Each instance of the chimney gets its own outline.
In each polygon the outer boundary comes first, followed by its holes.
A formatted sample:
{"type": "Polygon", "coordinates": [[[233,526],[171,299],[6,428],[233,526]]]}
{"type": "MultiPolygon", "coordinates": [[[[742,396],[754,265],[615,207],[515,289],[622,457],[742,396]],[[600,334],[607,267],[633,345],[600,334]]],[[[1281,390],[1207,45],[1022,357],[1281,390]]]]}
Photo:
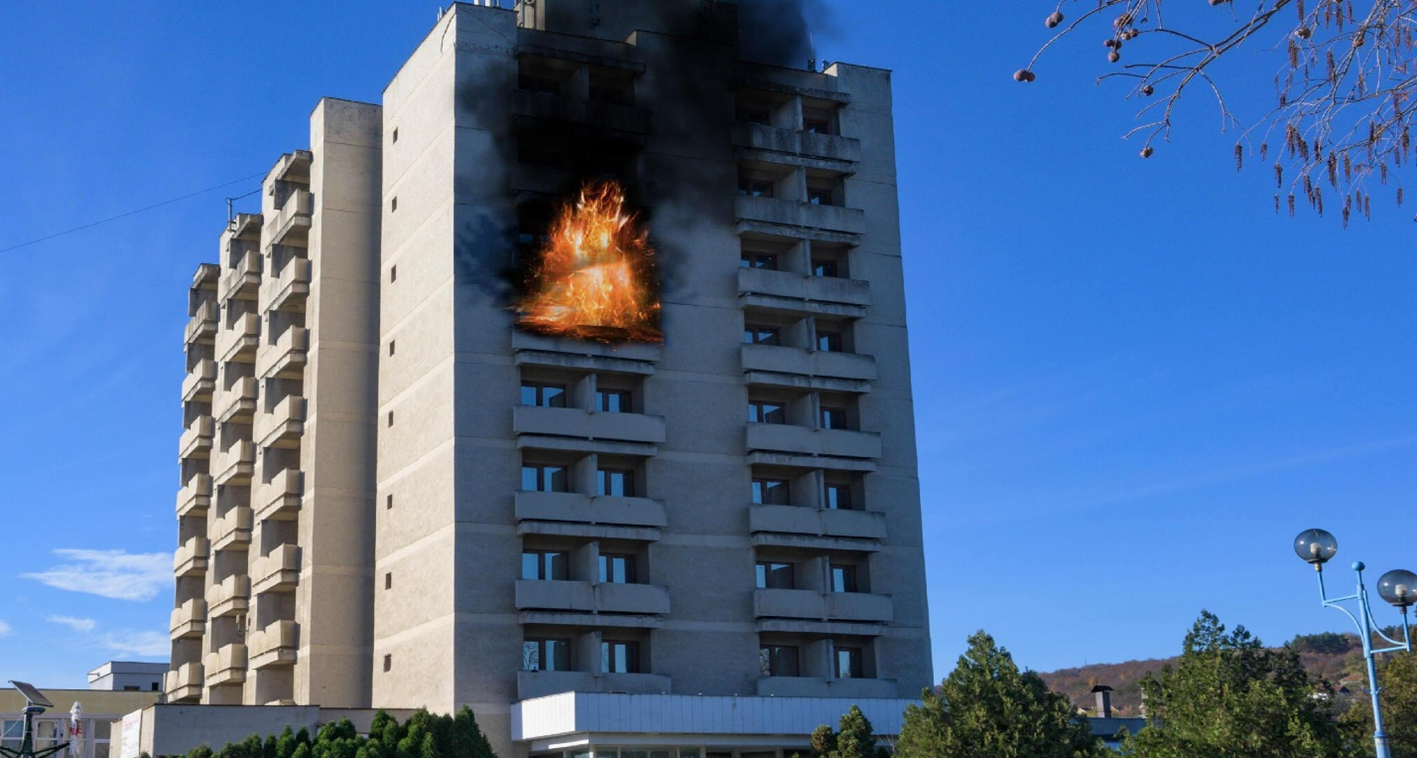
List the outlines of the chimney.
{"type": "Polygon", "coordinates": [[[1096,685],[1091,691],[1095,697],[1095,717],[1104,718],[1112,718],[1112,709],[1110,701],[1110,694],[1113,688],[1105,685],[1096,685]]]}

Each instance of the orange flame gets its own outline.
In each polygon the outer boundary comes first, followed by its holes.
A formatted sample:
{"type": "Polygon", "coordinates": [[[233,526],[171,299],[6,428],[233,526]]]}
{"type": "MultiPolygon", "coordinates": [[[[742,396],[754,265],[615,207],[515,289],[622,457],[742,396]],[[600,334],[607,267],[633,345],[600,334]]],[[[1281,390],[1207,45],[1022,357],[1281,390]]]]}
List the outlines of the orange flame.
{"type": "Polygon", "coordinates": [[[586,182],[575,203],[565,203],[558,211],[528,279],[528,293],[517,304],[520,326],[545,334],[606,341],[663,341],[659,325],[660,306],[653,288],[654,253],[635,215],[624,211],[624,192],[617,182],[586,182]]]}

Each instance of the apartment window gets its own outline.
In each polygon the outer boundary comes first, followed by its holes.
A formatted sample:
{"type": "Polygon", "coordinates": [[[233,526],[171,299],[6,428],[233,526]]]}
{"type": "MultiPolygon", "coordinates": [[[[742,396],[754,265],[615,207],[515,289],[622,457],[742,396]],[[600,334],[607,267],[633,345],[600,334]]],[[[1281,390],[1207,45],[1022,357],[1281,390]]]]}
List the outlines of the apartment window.
{"type": "Polygon", "coordinates": [[[397,269],[396,265],[390,268],[390,283],[396,282],[397,276],[397,269]]]}
{"type": "Polygon", "coordinates": [[[752,482],[752,500],[753,504],[778,505],[790,505],[790,486],[788,480],[760,478],[755,478],[752,482]]]}
{"type": "Polygon", "coordinates": [[[813,259],[812,264],[812,272],[814,276],[823,277],[831,277],[835,278],[840,276],[840,269],[838,261],[826,259],[813,259]]]}
{"type": "Polygon", "coordinates": [[[568,472],[566,467],[557,465],[537,464],[523,464],[522,469],[522,476],[521,489],[525,491],[558,492],[569,492],[568,472]]]}
{"type": "Polygon", "coordinates": [[[390,410],[387,414],[387,426],[392,427],[394,424],[394,412],[390,410]]]}
{"type": "Polygon", "coordinates": [[[561,639],[524,639],[522,669],[526,671],[565,671],[570,669],[570,645],[569,640],[561,639]]]}
{"type": "Polygon", "coordinates": [[[775,194],[774,182],[769,179],[740,175],[738,186],[738,194],[754,197],[773,198],[775,194]]]}
{"type": "Polygon", "coordinates": [[[388,494],[386,497],[386,510],[390,510],[393,508],[393,504],[394,498],[392,494],[388,494]]]}
{"type": "Polygon", "coordinates": [[[618,469],[599,469],[598,474],[598,495],[617,497],[634,497],[634,472],[630,470],[618,469]]]}
{"type": "Polygon", "coordinates": [[[398,141],[399,135],[399,131],[396,127],[392,132],[392,142],[395,143],[398,141]]]}
{"type": "Polygon", "coordinates": [[[833,194],[830,188],[819,187],[809,187],[807,192],[808,196],[808,202],[811,204],[828,206],[833,205],[833,194]]]}
{"type": "Polygon", "coordinates": [[[833,132],[830,120],[826,118],[809,118],[804,118],[804,132],[814,134],[832,134],[833,132]]]}
{"type": "Polygon", "coordinates": [[[744,327],[744,344],[780,345],[780,331],[778,327],[762,325],[749,324],[744,327]]]}
{"type": "Polygon", "coordinates": [[[858,679],[863,677],[863,663],[864,657],[862,649],[857,647],[839,647],[834,650],[835,677],[839,679],[858,679]]]}
{"type": "Polygon", "coordinates": [[[773,253],[767,253],[747,251],[742,251],[740,259],[740,267],[745,268],[751,268],[771,270],[778,270],[778,255],[773,253]]]}
{"type": "Polygon", "coordinates": [[[748,419],[750,423],[786,424],[786,415],[784,406],[779,403],[767,401],[750,401],[748,407],[748,419]]]}
{"type": "Polygon", "coordinates": [[[396,212],[398,207],[398,199],[396,196],[391,199],[391,212],[396,212]]]}
{"type": "Polygon", "coordinates": [[[396,341],[391,340],[389,344],[388,351],[390,356],[395,355],[396,351],[396,341]]]}
{"type": "Polygon", "coordinates": [[[622,641],[603,641],[601,649],[602,655],[602,672],[607,673],[639,673],[639,646],[638,642],[622,641]]]}
{"type": "Polygon", "coordinates": [[[392,572],[386,572],[384,579],[384,588],[389,591],[392,587],[392,572]]]}
{"type": "Polygon", "coordinates": [[[820,426],[824,429],[848,429],[847,408],[823,406],[820,409],[820,426]]]}
{"type": "Polygon", "coordinates": [[[551,407],[566,407],[566,389],[565,385],[523,382],[520,391],[520,404],[528,406],[551,407]]]}
{"type": "Polygon", "coordinates": [[[830,569],[831,579],[831,591],[837,593],[853,593],[858,592],[857,575],[857,567],[853,565],[831,565],[830,569]]]}
{"type": "Polygon", "coordinates": [[[794,646],[780,645],[765,645],[760,648],[760,672],[763,677],[774,677],[785,676],[792,677],[799,676],[798,648],[794,646]]]}
{"type": "Polygon", "coordinates": [[[756,564],[756,582],[755,586],[759,589],[794,589],[794,566],[789,563],[766,561],[761,561],[756,564]]]}
{"type": "Polygon", "coordinates": [[[834,483],[827,482],[825,489],[825,505],[827,509],[840,510],[854,509],[852,490],[850,484],[834,483]]]}
{"type": "Polygon", "coordinates": [[[383,658],[383,672],[390,672],[392,668],[392,654],[386,654],[383,658]]]}
{"type": "Polygon", "coordinates": [[[599,557],[599,579],[600,583],[632,584],[637,583],[636,568],[636,559],[634,555],[624,554],[610,554],[602,553],[599,557]]]}
{"type": "Polygon", "coordinates": [[[631,405],[632,395],[629,390],[607,389],[597,389],[596,396],[596,405],[597,411],[607,413],[627,413],[632,412],[631,405]]]}
{"type": "Polygon", "coordinates": [[[524,550],[522,554],[522,567],[521,578],[525,580],[550,581],[563,581],[568,579],[569,555],[565,551],[547,550],[524,550]]]}
{"type": "Polygon", "coordinates": [[[834,331],[826,331],[819,329],[817,336],[817,350],[823,352],[844,352],[844,343],[843,336],[840,332],[834,331]]]}

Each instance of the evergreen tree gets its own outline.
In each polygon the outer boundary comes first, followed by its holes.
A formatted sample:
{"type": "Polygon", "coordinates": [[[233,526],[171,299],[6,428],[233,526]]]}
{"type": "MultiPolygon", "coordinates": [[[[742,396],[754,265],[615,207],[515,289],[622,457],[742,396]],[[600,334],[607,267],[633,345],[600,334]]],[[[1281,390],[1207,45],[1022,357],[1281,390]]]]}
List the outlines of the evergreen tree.
{"type": "MultiPolygon", "coordinates": [[[[1381,691],[1384,730],[1388,734],[1391,751],[1395,758],[1417,758],[1417,653],[1393,653],[1380,658],[1378,674],[1381,691]]],[[[1359,755],[1374,756],[1373,734],[1374,728],[1370,698],[1365,693],[1356,693],[1351,707],[1341,718],[1342,725],[1349,731],[1352,743],[1360,747],[1359,755]]],[[[1402,639],[1399,630],[1396,639],[1402,639]]]]}
{"type": "Polygon", "coordinates": [[[295,750],[297,745],[295,736],[290,726],[287,724],[276,742],[276,758],[293,758],[295,750]]]}

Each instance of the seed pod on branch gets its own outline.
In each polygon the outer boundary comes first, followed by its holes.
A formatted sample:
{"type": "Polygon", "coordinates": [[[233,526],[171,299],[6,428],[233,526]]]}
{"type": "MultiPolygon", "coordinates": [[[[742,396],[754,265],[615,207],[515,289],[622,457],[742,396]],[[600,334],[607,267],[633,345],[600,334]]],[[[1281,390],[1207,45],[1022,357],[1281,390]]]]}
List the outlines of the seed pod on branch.
{"type": "Polygon", "coordinates": [[[1064,18],[1062,12],[1056,11],[1046,18],[1045,25],[1048,28],[1055,28],[1061,24],[1064,18]]]}

